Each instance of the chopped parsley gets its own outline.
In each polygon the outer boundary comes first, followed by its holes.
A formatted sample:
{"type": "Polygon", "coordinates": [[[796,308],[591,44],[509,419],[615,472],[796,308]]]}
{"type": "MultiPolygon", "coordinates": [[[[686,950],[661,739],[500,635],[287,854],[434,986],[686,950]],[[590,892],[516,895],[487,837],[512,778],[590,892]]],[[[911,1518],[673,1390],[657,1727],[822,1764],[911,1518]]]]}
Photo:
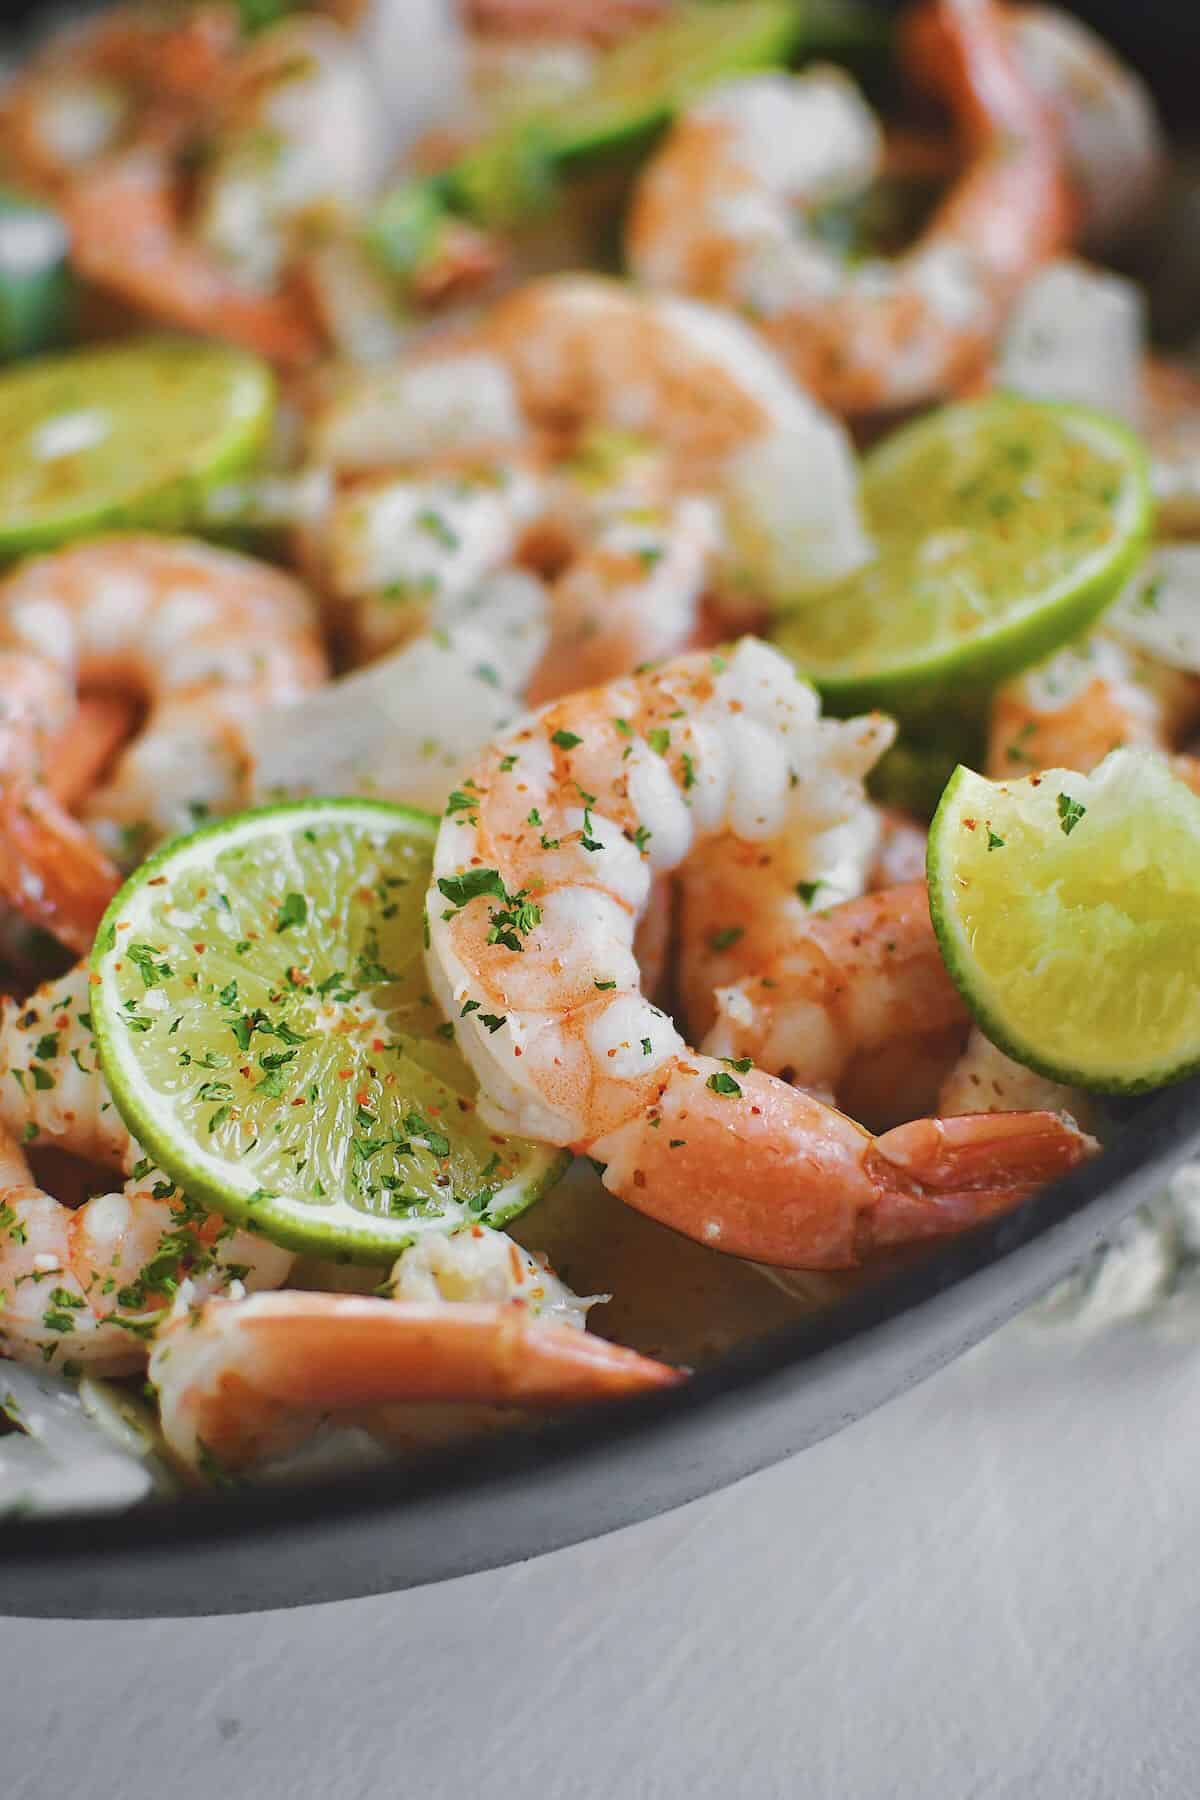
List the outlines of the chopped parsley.
{"type": "Polygon", "coordinates": [[[304,895],[294,892],[289,892],[278,912],[275,925],[275,933],[280,933],[294,926],[306,923],[308,916],[308,905],[304,895]]]}
{"type": "Polygon", "coordinates": [[[1056,806],[1062,832],[1068,837],[1085,815],[1087,808],[1061,791],[1056,798],[1056,806]]]}
{"type": "Polygon", "coordinates": [[[715,1093],[725,1096],[740,1097],[742,1092],[740,1084],[731,1076],[722,1071],[713,1074],[709,1077],[706,1083],[707,1088],[715,1093]]]}

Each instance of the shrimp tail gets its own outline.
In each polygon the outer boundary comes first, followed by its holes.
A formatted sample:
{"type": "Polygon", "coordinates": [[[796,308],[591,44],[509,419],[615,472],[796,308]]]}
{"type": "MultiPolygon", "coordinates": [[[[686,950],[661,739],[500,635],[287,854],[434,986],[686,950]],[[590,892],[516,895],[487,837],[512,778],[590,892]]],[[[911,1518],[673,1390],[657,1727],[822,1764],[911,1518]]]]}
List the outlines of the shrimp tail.
{"type": "Polygon", "coordinates": [[[545,1409],[611,1399],[672,1385],[682,1379],[681,1372],[570,1326],[541,1321],[521,1303],[415,1303],[291,1291],[237,1303],[212,1302],[161,1332],[150,1364],[167,1441],[184,1463],[234,1469],[288,1449],[307,1437],[320,1419],[399,1402],[468,1402],[545,1409]]]}
{"type": "Polygon", "coordinates": [[[5,845],[4,867],[0,877],[0,891],[19,913],[43,928],[78,955],[89,953],[101,918],[121,882],[119,871],[79,824],[63,810],[47,791],[33,789],[5,796],[0,802],[0,833],[5,845]]]}
{"type": "Polygon", "coordinates": [[[859,1213],[856,1250],[860,1257],[904,1243],[954,1234],[1010,1209],[1096,1152],[1098,1144],[1068,1117],[1048,1110],[918,1119],[895,1128],[875,1140],[872,1173],[882,1192],[876,1204],[859,1213]]]}

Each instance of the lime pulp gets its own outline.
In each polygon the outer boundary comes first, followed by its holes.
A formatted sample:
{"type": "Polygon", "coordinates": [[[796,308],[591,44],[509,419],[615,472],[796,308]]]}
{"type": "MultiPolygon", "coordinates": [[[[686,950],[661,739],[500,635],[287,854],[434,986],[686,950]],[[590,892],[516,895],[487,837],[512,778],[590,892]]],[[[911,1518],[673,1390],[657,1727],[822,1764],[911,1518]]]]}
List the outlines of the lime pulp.
{"type": "Polygon", "coordinates": [[[163,338],[85,349],[22,363],[0,374],[0,556],[47,548],[96,531],[128,527],[185,529],[199,513],[203,496],[212,485],[242,470],[259,452],[270,428],[275,396],[274,376],[258,358],[226,346],[163,338]]]}
{"type": "Polygon", "coordinates": [[[122,1117],[144,1150],[192,1198],[286,1246],[361,1261],[388,1261],[423,1232],[452,1230],[474,1221],[499,1226],[536,1200],[566,1162],[561,1152],[492,1132],[478,1116],[475,1081],[427,989],[423,965],[423,911],[437,826],[431,816],[379,802],[321,800],[263,809],[216,823],[164,847],[136,872],[111,904],[96,940],[92,1010],[101,1064],[122,1117]]]}
{"type": "Polygon", "coordinates": [[[1019,780],[994,782],[960,766],[949,782],[929,832],[927,864],[931,913],[946,967],[987,1036],[1016,1060],[1060,1082],[1097,1091],[1137,1092],[1180,1079],[1200,1066],[1200,799],[1153,753],[1118,749],[1088,775],[1053,769],[1019,780]]]}
{"type": "Polygon", "coordinates": [[[1002,394],[940,410],[897,432],[863,461],[862,498],[877,553],[872,561],[783,616],[773,635],[839,711],[879,704],[905,718],[922,717],[1029,666],[1086,629],[1117,593],[1141,556],[1149,527],[1150,493],[1145,455],[1137,440],[1118,423],[1085,409],[1002,394]]]}

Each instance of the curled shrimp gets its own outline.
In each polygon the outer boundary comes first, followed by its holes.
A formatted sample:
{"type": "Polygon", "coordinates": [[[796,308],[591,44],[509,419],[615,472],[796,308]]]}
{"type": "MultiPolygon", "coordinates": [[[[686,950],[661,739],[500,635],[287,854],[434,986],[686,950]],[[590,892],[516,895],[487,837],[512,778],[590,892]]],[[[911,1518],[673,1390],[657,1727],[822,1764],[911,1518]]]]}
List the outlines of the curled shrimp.
{"type": "Polygon", "coordinates": [[[355,315],[345,329],[370,336],[360,312],[374,310],[386,345],[388,324],[365,267],[354,271],[350,226],[380,178],[391,133],[366,57],[330,18],[287,18],[244,44],[232,44],[206,84],[206,107],[180,108],[169,88],[156,97],[158,113],[179,113],[172,130],[156,130],[143,119],[72,169],[61,196],[75,263],[85,278],[151,317],[203,333],[233,339],[286,366],[309,362],[322,347],[316,311],[355,315]],[[319,239],[313,284],[304,277],[306,247],[319,239]]]}
{"type": "Polygon", "coordinates": [[[1060,766],[1088,773],[1113,749],[1128,746],[1155,750],[1170,758],[1175,773],[1200,790],[1200,758],[1177,752],[1177,747],[1200,716],[1200,679],[1148,658],[1107,631],[1056,653],[1046,662],[999,688],[992,702],[987,758],[988,772],[999,779],[1060,766]]]}
{"type": "Polygon", "coordinates": [[[98,1065],[88,1009],[88,970],[82,965],[23,1001],[8,998],[0,1007],[0,1347],[5,1355],[114,1375],[144,1365],[148,1343],[182,1281],[191,1281],[197,1294],[279,1285],[292,1265],[292,1255],[197,1208],[143,1158],[118,1117],[98,1065]],[[59,1149],[128,1176],[123,1186],[70,1209],[35,1182],[22,1147],[59,1149]]]}
{"type": "Polygon", "coordinates": [[[882,1058],[900,1075],[928,1049],[934,1060],[958,1052],[967,1026],[966,1009],[943,964],[930,919],[924,880],[845,902],[809,918],[806,928],[779,944],[760,944],[752,930],[739,947],[753,972],[715,994],[716,1017],[702,1044],[706,1053],[731,1062],[749,1057],[756,1065],[793,1083],[831,1098],[844,1099],[857,1066],[882,1058]]]}
{"type": "Polygon", "coordinates": [[[980,363],[1022,283],[1066,241],[1074,221],[1056,130],[1011,53],[1002,10],[990,0],[936,0],[913,15],[901,51],[908,65],[947,97],[956,115],[966,163],[958,181],[914,246],[896,260],[848,264],[795,222],[822,204],[858,191],[876,173],[883,149],[878,126],[849,80],[837,70],[745,77],[706,95],[676,126],[640,178],[628,228],[627,251],[633,274],[648,283],[727,303],[753,320],[812,392],[843,415],[901,407],[946,394],[980,363]]]}
{"type": "Polygon", "coordinates": [[[113,293],[149,317],[203,334],[230,339],[283,365],[301,365],[316,356],[320,343],[306,304],[294,288],[260,292],[224,269],[216,258],[190,240],[182,223],[170,166],[156,150],[141,148],[101,161],[75,181],[64,205],[75,266],[86,280],[113,293]]]}
{"type": "Polygon", "coordinates": [[[866,773],[889,738],[881,720],[819,721],[814,696],[779,653],[749,638],[726,656],[699,655],[551,704],[480,757],[465,788],[478,802],[441,823],[428,906],[430,979],[480,1082],[480,1108],[496,1126],[584,1152],[604,1166],[604,1184],[628,1204],[716,1249],[790,1267],[846,1267],[891,1244],[958,1230],[1014,1203],[1089,1153],[1092,1143],[1069,1122],[1047,1113],[911,1122],[877,1138],[841,1113],[770,1075],[690,1051],[673,1023],[643,996],[631,942],[654,875],[680,869],[725,836],[770,846],[799,818],[811,830],[831,763],[866,773]]]}
{"type": "Polygon", "coordinates": [[[502,1233],[477,1226],[452,1237],[425,1241],[402,1254],[391,1275],[389,1299],[293,1292],[260,1296],[234,1304],[218,1299],[179,1316],[157,1335],[150,1365],[167,1442],[181,1461],[202,1471],[230,1471],[290,1450],[333,1417],[372,1417],[394,1406],[470,1405],[539,1411],[613,1399],[668,1386],[682,1378],[680,1372],[584,1331],[590,1299],[579,1299],[546,1266],[502,1233]]]}
{"type": "MultiPolygon", "coordinates": [[[[245,730],[268,706],[298,698],[319,684],[326,672],[312,605],[298,582],[263,563],[195,541],[144,534],[121,534],[93,540],[32,559],[0,583],[0,651],[42,660],[46,674],[72,692],[82,686],[118,692],[147,709],[143,727],[107,782],[89,797],[87,818],[104,824],[116,848],[122,834],[140,830],[154,837],[194,822],[198,808],[234,805],[245,730]]],[[[88,928],[100,916],[94,903],[84,919],[44,922],[77,949],[90,948],[88,928]]],[[[55,832],[68,853],[81,855],[79,827],[58,819],[55,832]]],[[[22,843],[19,818],[11,827],[22,843]]]]}
{"type": "Polygon", "coordinates": [[[22,177],[36,188],[57,192],[67,187],[92,161],[140,139],[165,145],[180,142],[197,123],[215,82],[219,81],[238,45],[237,15],[231,6],[204,4],[179,11],[120,6],[54,34],[6,88],[0,113],[0,138],[22,177]]]}
{"type": "Polygon", "coordinates": [[[1166,151],[1163,132],[1151,94],[1142,79],[1084,22],[1054,5],[1017,5],[1006,9],[1006,28],[1019,66],[1060,127],[1068,175],[1082,204],[1081,230],[1084,243],[1093,248],[1113,243],[1143,222],[1165,169],[1166,151]]]}
{"type": "Polygon", "coordinates": [[[9,906],[80,954],[90,948],[99,920],[120,883],[120,872],[58,799],[49,781],[48,766],[55,742],[70,725],[75,706],[74,689],[60,671],[38,656],[0,648],[0,677],[6,702],[0,725],[0,891],[9,906]]]}

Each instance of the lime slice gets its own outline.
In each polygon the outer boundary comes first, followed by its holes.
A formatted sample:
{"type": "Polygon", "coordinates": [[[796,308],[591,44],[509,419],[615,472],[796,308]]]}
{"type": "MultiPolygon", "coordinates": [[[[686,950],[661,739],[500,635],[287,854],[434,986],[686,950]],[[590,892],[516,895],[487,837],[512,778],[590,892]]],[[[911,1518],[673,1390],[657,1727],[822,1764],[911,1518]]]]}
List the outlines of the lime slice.
{"type": "Polygon", "coordinates": [[[779,621],[775,638],[839,711],[878,705],[912,717],[939,710],[949,694],[989,685],[1037,661],[1088,626],[1116,594],[1141,556],[1149,528],[1150,498],[1146,460],[1138,441],[1117,422],[1081,408],[1000,394],[940,410],[894,434],[863,461],[862,500],[878,553],[870,563],[808,598],[779,621]]]}
{"type": "Polygon", "coordinates": [[[191,523],[205,489],[241,469],[257,454],[269,431],[274,401],[274,379],[264,362],[230,347],[183,340],[154,339],[74,352],[23,364],[0,375],[0,555],[46,548],[101,529],[131,526],[181,530],[191,523]]]}
{"type": "Polygon", "coordinates": [[[1057,769],[1015,781],[991,782],[962,766],[953,774],[933,821],[927,846],[931,913],[946,966],[983,1030],[1002,1050],[1033,1069],[1069,1085],[1111,1092],[1136,1092],[1179,1079],[1200,1066],[1200,799],[1151,753],[1118,749],[1087,776],[1057,769]]]}
{"type": "MultiPolygon", "coordinates": [[[[682,7],[666,22],[645,28],[600,59],[593,82],[565,102],[539,106],[509,116],[437,176],[404,183],[384,196],[367,224],[368,241],[384,265],[396,275],[410,277],[435,250],[447,212],[464,214],[487,227],[509,229],[544,208],[573,164],[592,157],[612,155],[644,143],[697,92],[719,79],[783,62],[803,35],[804,11],[791,0],[747,0],[736,6],[701,3],[682,7]]],[[[861,26],[852,8],[847,33],[853,41],[861,26]]],[[[828,22],[833,38],[839,35],[832,15],[828,22]]]]}
{"type": "Polygon", "coordinates": [[[616,147],[659,127],[698,93],[715,82],[753,70],[784,63],[803,35],[804,11],[792,0],[747,0],[735,7],[701,3],[681,8],[673,18],[635,34],[604,57],[589,88],[554,110],[553,123],[557,155],[566,159],[616,147]]]}
{"type": "Polygon", "coordinates": [[[362,1261],[387,1261],[419,1235],[476,1220],[498,1226],[533,1203],[566,1163],[562,1153],[489,1131],[475,1111],[475,1082],[427,990],[423,967],[423,911],[437,826],[431,816],[378,802],[320,800],[251,811],[166,845],[135,873],[110,906],[97,938],[92,1012],[102,1065],[121,1115],[145,1151],[192,1197],[290,1247],[362,1261]]]}

